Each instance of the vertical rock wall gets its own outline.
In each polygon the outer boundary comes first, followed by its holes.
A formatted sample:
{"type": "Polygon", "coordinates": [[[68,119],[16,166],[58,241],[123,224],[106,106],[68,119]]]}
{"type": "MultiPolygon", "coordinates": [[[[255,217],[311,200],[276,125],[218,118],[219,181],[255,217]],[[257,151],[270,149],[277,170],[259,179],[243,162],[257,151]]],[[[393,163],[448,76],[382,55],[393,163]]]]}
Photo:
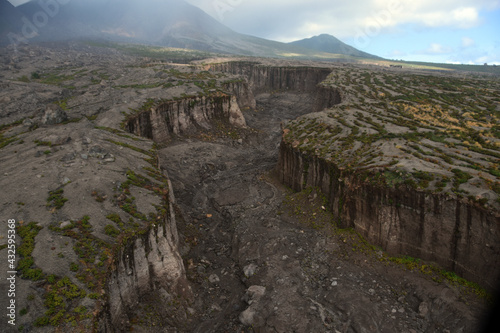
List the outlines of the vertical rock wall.
{"type": "Polygon", "coordinates": [[[290,67],[268,66],[253,62],[234,61],[236,62],[231,62],[212,64],[204,68],[208,70],[226,72],[236,75],[240,75],[246,79],[254,95],[267,92],[278,91],[286,91],[304,93],[310,93],[315,99],[314,106],[312,111],[319,111],[341,103],[343,99],[342,93],[337,89],[332,87],[322,86],[321,82],[325,80],[332,71],[332,68],[310,67],[290,67]]]}
{"type": "Polygon", "coordinates": [[[316,88],[314,96],[315,96],[315,100],[312,112],[313,111],[321,111],[325,109],[331,108],[332,106],[340,104],[344,99],[342,92],[335,88],[326,86],[319,84],[316,88]]]}
{"type": "Polygon", "coordinates": [[[332,68],[310,67],[286,67],[262,65],[256,62],[250,62],[237,61],[214,64],[209,65],[209,70],[216,71],[226,72],[237,75],[241,75],[247,79],[254,94],[273,91],[274,90],[285,90],[304,92],[316,92],[316,88],[318,84],[326,79],[328,75],[332,72],[332,68]]]}
{"type": "Polygon", "coordinates": [[[190,97],[177,100],[171,100],[159,104],[130,118],[125,125],[129,132],[154,140],[156,142],[163,142],[169,139],[173,135],[181,135],[200,128],[207,130],[211,128],[213,121],[221,121],[237,127],[244,127],[246,124],[244,117],[239,107],[235,96],[224,94],[215,94],[215,95],[199,97],[190,97]]]}
{"type": "Polygon", "coordinates": [[[145,232],[127,239],[117,256],[114,269],[108,281],[108,316],[106,325],[107,331],[120,332],[127,330],[129,320],[128,315],[137,305],[141,298],[151,292],[159,293],[160,292],[189,299],[192,297],[192,291],[188,284],[182,259],[179,252],[178,245],[179,241],[173,204],[175,201],[172,188],[169,181],[169,211],[163,220],[151,225],[145,232]]]}
{"type": "Polygon", "coordinates": [[[435,262],[444,268],[454,272],[491,290],[496,289],[500,270],[500,216],[477,205],[444,195],[421,192],[405,187],[394,188],[372,185],[362,180],[359,174],[339,170],[337,166],[322,159],[304,154],[282,141],[277,169],[282,182],[297,192],[309,187],[318,187],[328,197],[330,209],[341,227],[354,228],[371,243],[379,246],[393,255],[402,254],[435,262]]]}
{"type": "Polygon", "coordinates": [[[249,86],[248,82],[245,80],[237,80],[239,81],[227,82],[222,84],[223,88],[227,91],[232,95],[236,97],[237,102],[240,109],[256,109],[256,101],[253,93],[249,86]]]}

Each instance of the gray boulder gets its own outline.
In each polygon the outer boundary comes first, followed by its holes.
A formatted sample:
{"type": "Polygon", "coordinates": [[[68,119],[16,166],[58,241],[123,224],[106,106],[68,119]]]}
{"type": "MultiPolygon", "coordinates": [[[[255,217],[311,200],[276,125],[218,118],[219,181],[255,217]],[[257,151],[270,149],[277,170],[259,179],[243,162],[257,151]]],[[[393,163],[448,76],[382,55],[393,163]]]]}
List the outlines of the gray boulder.
{"type": "Polygon", "coordinates": [[[45,125],[53,125],[62,123],[68,120],[68,117],[65,111],[59,106],[55,104],[49,104],[46,108],[44,115],[42,117],[42,123],[45,125]]]}

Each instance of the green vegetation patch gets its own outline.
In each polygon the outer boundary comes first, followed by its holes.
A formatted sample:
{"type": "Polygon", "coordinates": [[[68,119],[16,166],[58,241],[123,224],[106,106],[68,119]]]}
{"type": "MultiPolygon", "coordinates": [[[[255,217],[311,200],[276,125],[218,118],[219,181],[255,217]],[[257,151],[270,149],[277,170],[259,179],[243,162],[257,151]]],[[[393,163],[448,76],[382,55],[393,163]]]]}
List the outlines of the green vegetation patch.
{"type": "Polygon", "coordinates": [[[103,130],[116,135],[122,137],[136,141],[143,141],[145,140],[131,135],[129,134],[131,133],[125,132],[122,130],[107,127],[97,126],[94,128],[98,129],[103,130]]]}
{"type": "Polygon", "coordinates": [[[36,281],[42,279],[44,275],[41,269],[34,267],[34,260],[32,256],[33,251],[35,246],[35,238],[38,234],[42,227],[35,222],[31,222],[26,225],[21,225],[17,227],[17,234],[22,238],[21,245],[16,249],[21,258],[18,263],[17,270],[23,278],[32,280],[36,281]]]}
{"type": "Polygon", "coordinates": [[[63,82],[76,79],[74,75],[59,75],[55,73],[43,73],[45,74],[40,74],[40,79],[39,79],[41,83],[53,85],[61,85],[63,82]]]}
{"type": "Polygon", "coordinates": [[[20,139],[17,138],[15,137],[4,137],[2,133],[0,133],[0,149],[1,149],[14,142],[20,139]]]}
{"type": "Polygon", "coordinates": [[[92,226],[89,216],[85,216],[77,221],[72,222],[68,227],[62,228],[51,226],[51,230],[76,240],[73,249],[79,259],[79,263],[70,263],[70,270],[79,273],[75,276],[90,290],[99,293],[104,289],[107,276],[107,269],[111,264],[113,256],[113,247],[105,242],[92,235],[92,226]]]}
{"type": "Polygon", "coordinates": [[[211,53],[186,49],[174,48],[160,47],[140,45],[120,43],[88,41],[86,44],[91,46],[116,49],[128,54],[142,57],[146,57],[161,60],[170,61],[176,63],[189,63],[196,60],[201,60],[216,56],[221,56],[211,53]]]}
{"type": "Polygon", "coordinates": [[[48,141],[35,140],[34,143],[38,146],[44,146],[51,147],[53,146],[52,142],[48,141]]]}
{"type": "Polygon", "coordinates": [[[63,195],[64,191],[61,187],[60,189],[54,191],[50,191],[49,193],[49,197],[47,199],[47,207],[52,208],[57,210],[61,209],[68,200],[63,195]]]}
{"type": "MultiPolygon", "coordinates": [[[[348,259],[354,253],[362,254],[374,260],[387,264],[395,264],[400,266],[405,269],[422,274],[439,283],[446,281],[450,283],[458,288],[463,298],[467,299],[468,295],[473,294],[481,298],[491,301],[493,297],[486,290],[477,284],[469,281],[456,275],[455,273],[447,271],[436,265],[428,263],[420,259],[408,256],[402,256],[394,257],[390,256],[379,248],[369,243],[360,233],[353,229],[340,229],[335,221],[334,215],[325,208],[328,207],[328,201],[318,188],[308,188],[300,192],[296,193],[289,190],[283,202],[281,207],[289,216],[297,218],[300,223],[307,227],[324,232],[330,237],[336,237],[340,246],[336,252],[331,254],[348,259]]],[[[284,214],[280,210],[277,214],[284,214]]]]}
{"type": "Polygon", "coordinates": [[[100,203],[104,202],[107,198],[107,196],[103,193],[96,190],[91,192],[91,196],[95,199],[95,201],[100,203]]]}
{"type": "Polygon", "coordinates": [[[24,119],[24,118],[17,121],[7,124],[0,125],[0,149],[1,149],[14,142],[20,140],[15,136],[9,137],[5,137],[3,134],[5,131],[13,127],[18,126],[23,123],[24,119]]]}
{"type": "Polygon", "coordinates": [[[463,295],[466,295],[472,293],[491,302],[493,300],[492,295],[476,283],[467,280],[459,276],[452,272],[443,269],[433,264],[426,263],[420,259],[408,256],[391,257],[386,254],[384,254],[380,261],[392,262],[402,266],[411,271],[418,271],[423,274],[430,276],[432,280],[438,282],[446,281],[460,288],[463,295]]]}
{"type": "Polygon", "coordinates": [[[34,327],[53,326],[59,326],[64,323],[68,323],[76,326],[76,323],[82,320],[91,318],[92,316],[81,311],[76,311],[79,307],[75,308],[75,310],[71,312],[71,304],[74,299],[83,298],[86,296],[86,292],[73,283],[68,277],[64,277],[52,284],[50,290],[46,293],[44,303],[45,307],[48,309],[43,316],[36,319],[34,323],[34,327]]]}
{"type": "Polygon", "coordinates": [[[110,225],[106,225],[104,231],[105,229],[105,234],[112,237],[116,237],[120,234],[120,230],[119,230],[115,227],[114,226],[109,224],[110,225]]]}
{"type": "Polygon", "coordinates": [[[17,78],[17,81],[28,83],[30,82],[30,79],[25,75],[22,76],[17,78]]]}
{"type": "MultiPolygon", "coordinates": [[[[349,99],[327,111],[303,116],[288,123],[284,131],[284,141],[288,146],[309,156],[316,156],[333,164],[341,170],[362,173],[366,169],[382,169],[386,174],[386,185],[393,187],[403,183],[412,188],[431,193],[441,192],[455,195],[459,198],[472,198],[477,186],[489,190],[488,183],[500,179],[500,141],[498,137],[500,90],[500,81],[490,77],[471,76],[466,78],[450,75],[445,77],[404,72],[381,71],[345,67],[335,71],[321,84],[328,88],[341,90],[349,99]],[[405,173],[401,178],[398,172],[405,173]],[[483,181],[472,181],[479,178],[483,181]]],[[[499,209],[498,203],[500,198],[494,194],[486,203],[490,208],[499,209]]],[[[378,183],[383,177],[375,175],[371,183],[378,183]]]]}

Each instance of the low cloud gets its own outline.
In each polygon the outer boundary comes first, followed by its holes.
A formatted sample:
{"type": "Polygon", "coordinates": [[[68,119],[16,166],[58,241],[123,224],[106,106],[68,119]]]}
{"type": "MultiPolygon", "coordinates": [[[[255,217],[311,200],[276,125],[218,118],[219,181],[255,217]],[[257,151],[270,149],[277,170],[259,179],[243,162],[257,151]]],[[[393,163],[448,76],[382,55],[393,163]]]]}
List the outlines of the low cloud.
{"type": "Polygon", "coordinates": [[[461,43],[462,48],[469,48],[475,46],[475,41],[471,38],[467,37],[463,37],[462,40],[462,45],[461,43]]]}
{"type": "Polygon", "coordinates": [[[453,48],[437,43],[432,43],[427,49],[415,52],[417,53],[415,54],[422,54],[435,55],[448,54],[453,52],[453,48]]]}
{"type": "Polygon", "coordinates": [[[484,10],[492,10],[500,8],[500,1],[482,0],[421,0],[417,1],[409,0],[375,0],[368,2],[364,0],[352,0],[348,2],[337,0],[317,0],[312,3],[307,0],[252,0],[186,0],[194,5],[198,6],[236,31],[267,38],[272,38],[285,40],[306,38],[322,33],[329,33],[340,38],[353,38],[361,31],[367,30],[375,34],[406,24],[412,24],[422,27],[449,27],[459,29],[466,29],[479,25],[481,21],[480,12],[484,10]]]}
{"type": "Polygon", "coordinates": [[[390,58],[398,58],[405,57],[407,54],[408,53],[400,50],[391,50],[393,51],[389,52],[387,56],[390,58]]]}
{"type": "Polygon", "coordinates": [[[30,1],[32,0],[8,0],[12,5],[17,6],[25,3],[30,1]]]}

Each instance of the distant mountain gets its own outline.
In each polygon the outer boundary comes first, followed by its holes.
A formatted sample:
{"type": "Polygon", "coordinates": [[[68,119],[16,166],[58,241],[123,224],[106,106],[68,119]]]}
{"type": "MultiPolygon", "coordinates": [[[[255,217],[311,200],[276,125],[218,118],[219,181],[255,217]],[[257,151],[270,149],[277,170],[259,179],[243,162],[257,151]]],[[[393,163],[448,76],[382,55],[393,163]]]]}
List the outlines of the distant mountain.
{"type": "Polygon", "coordinates": [[[289,43],[291,45],[297,46],[309,49],[328,53],[349,55],[350,56],[366,58],[380,58],[370,54],[359,50],[355,48],[344,43],[335,37],[331,35],[325,34],[321,34],[321,35],[289,43]]]}
{"type": "Polygon", "coordinates": [[[15,31],[21,28],[22,24],[22,15],[18,11],[9,1],[5,0],[0,0],[0,35],[2,32],[6,33],[10,31],[15,31]]]}
{"type": "MultiPolygon", "coordinates": [[[[335,56],[318,50],[305,48],[298,45],[277,42],[238,33],[225,26],[198,8],[182,0],[150,0],[146,1],[130,0],[72,0],[63,5],[57,5],[57,1],[50,2],[52,7],[42,7],[43,1],[33,0],[15,8],[6,0],[0,0],[0,22],[9,22],[9,29],[0,29],[0,45],[12,42],[13,31],[16,35],[15,41],[49,41],[84,39],[95,39],[122,42],[150,44],[160,46],[184,48],[220,53],[267,57],[288,57],[325,60],[332,59],[338,60],[339,56],[335,56]],[[6,37],[6,32],[11,32],[10,39],[6,37]]],[[[345,49],[340,49],[338,53],[350,56],[359,54],[352,51],[348,45],[345,49]]]]}

